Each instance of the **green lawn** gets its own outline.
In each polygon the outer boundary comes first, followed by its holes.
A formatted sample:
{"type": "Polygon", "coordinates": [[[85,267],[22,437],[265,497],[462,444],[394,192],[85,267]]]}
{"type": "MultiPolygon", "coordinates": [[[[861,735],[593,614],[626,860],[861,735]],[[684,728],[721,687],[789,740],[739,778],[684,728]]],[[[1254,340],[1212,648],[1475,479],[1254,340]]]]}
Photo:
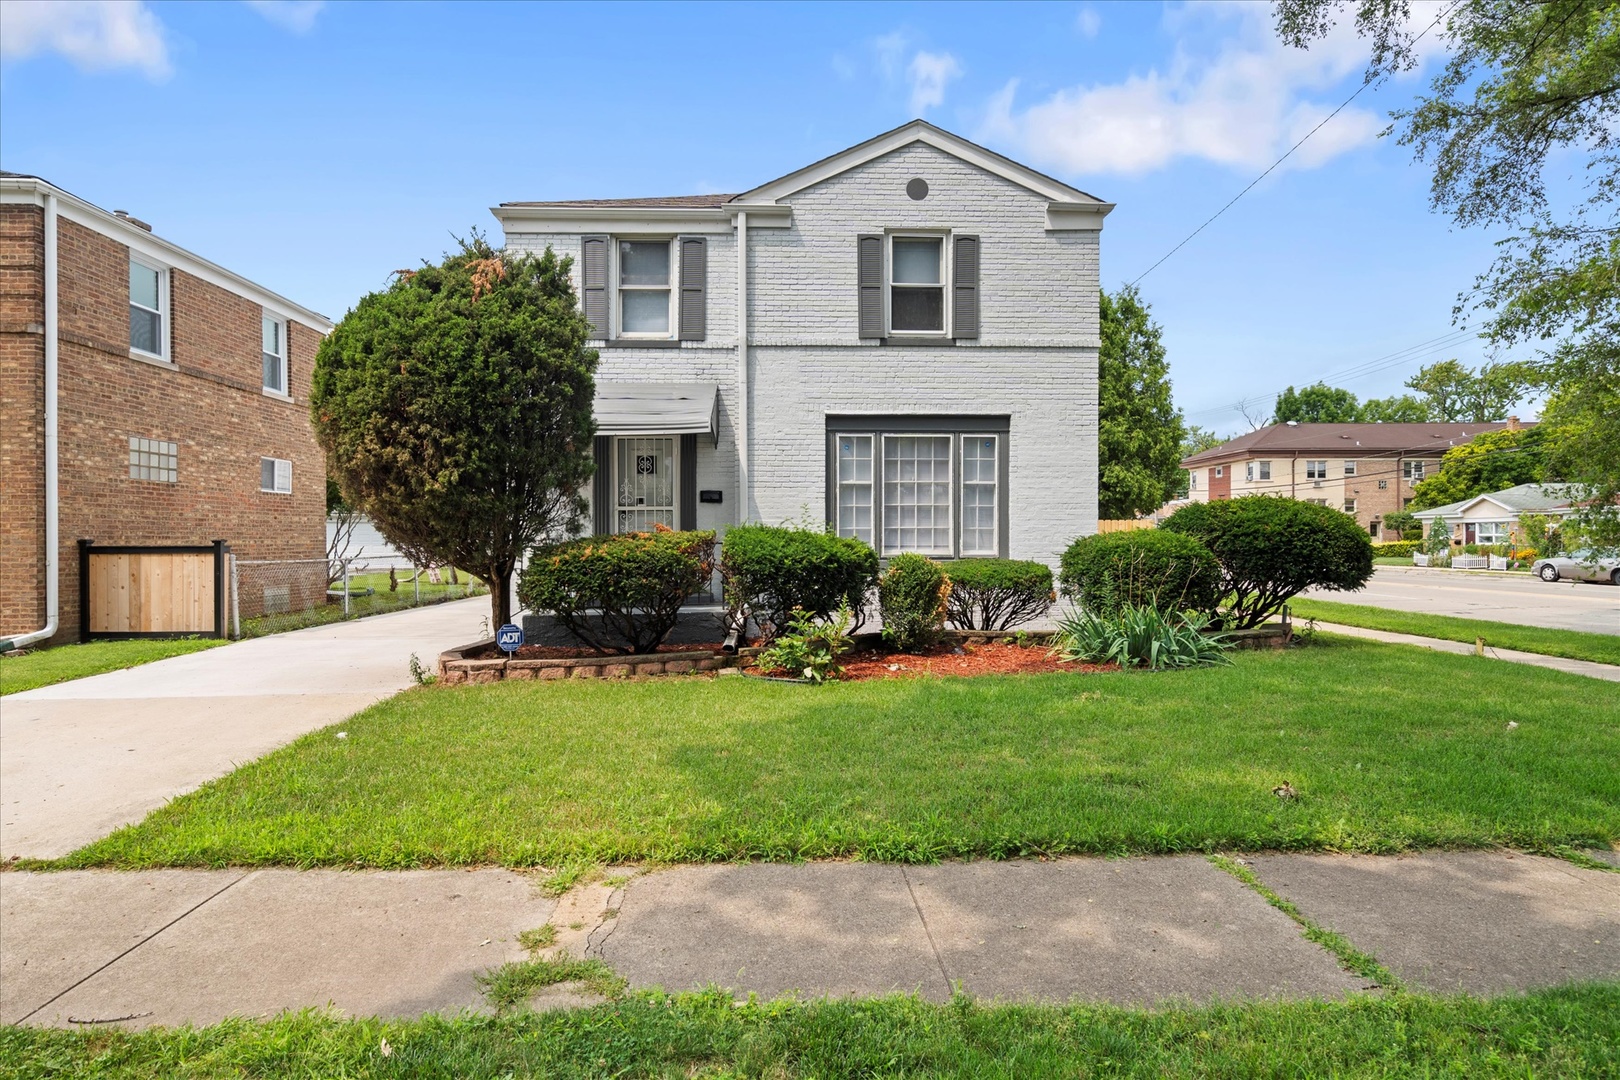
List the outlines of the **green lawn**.
{"type": "Polygon", "coordinates": [[[29,653],[20,657],[0,657],[0,694],[16,693],[56,683],[135,666],[224,644],[224,640],[212,638],[186,638],[182,639],[137,639],[62,645],[29,653]]]}
{"type": "MultiPolygon", "coordinates": [[[[1527,652],[1620,665],[1620,634],[1606,634],[1543,628],[1491,621],[1407,612],[1386,608],[1307,599],[1295,599],[1288,603],[1296,620],[1316,619],[1323,622],[1471,643],[1482,636],[1488,645],[1527,652]]],[[[1620,595],[1616,595],[1616,619],[1620,621],[1620,595]]]]}
{"type": "Polygon", "coordinates": [[[439,584],[431,583],[423,572],[420,582],[412,581],[413,571],[400,571],[391,589],[388,572],[352,575],[349,580],[350,598],[349,613],[345,613],[341,599],[342,579],[332,587],[337,591],[337,599],[306,609],[268,614],[241,620],[241,638],[249,638],[317,626],[480,595],[487,595],[487,586],[461,571],[456,584],[449,583],[448,570],[443,570],[439,584]]]}
{"type": "Polygon", "coordinates": [[[0,1028],[0,1076],[22,1078],[76,1076],[103,1080],[232,1078],[474,1080],[516,1077],[583,1078],[614,1077],[980,1077],[991,1078],[1098,1077],[1305,1078],[1309,1077],[1612,1078],[1620,1068],[1620,986],[1587,984],[1493,999],[1409,995],[1357,996],[1346,1001],[1236,1004],[1143,1011],[1099,1006],[982,1006],[963,998],[938,1006],[904,996],[862,1001],[752,1002],[737,1007],[728,994],[637,995],[585,1010],[398,1021],[350,1020],[309,1012],[259,1022],[235,1019],[209,1028],[143,1032],[0,1028]]]}
{"type": "Polygon", "coordinates": [[[1392,851],[1429,846],[1607,846],[1620,833],[1620,694],[1596,680],[1513,664],[1324,636],[1306,649],[1237,655],[1235,667],[1171,672],[863,682],[811,687],[736,678],[531,682],[411,690],[343,722],[344,740],[329,729],[306,736],[62,860],[59,865],[129,867],[282,864],[393,867],[470,864],[557,865],[581,861],[850,857],[896,861],[1069,852],[1109,853],[1276,849],[1392,851]],[[1286,779],[1302,796],[1292,802],[1271,794],[1286,779]]]}

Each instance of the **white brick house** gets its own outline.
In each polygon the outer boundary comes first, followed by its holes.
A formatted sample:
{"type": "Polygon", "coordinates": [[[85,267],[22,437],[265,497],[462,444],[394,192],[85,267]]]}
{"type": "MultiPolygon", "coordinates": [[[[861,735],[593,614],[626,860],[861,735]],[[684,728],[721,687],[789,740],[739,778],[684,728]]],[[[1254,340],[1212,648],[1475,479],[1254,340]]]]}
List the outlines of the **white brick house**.
{"type": "Polygon", "coordinates": [[[1070,540],[1097,528],[1098,239],[1108,204],[920,120],[737,195],[503,204],[493,209],[510,249],[571,255],[585,313],[600,330],[596,452],[604,462],[593,493],[594,528],[605,533],[664,524],[722,530],[738,522],[831,521],[840,533],[870,540],[884,556],[912,550],[943,558],[989,554],[1054,562],[1070,540]]]}

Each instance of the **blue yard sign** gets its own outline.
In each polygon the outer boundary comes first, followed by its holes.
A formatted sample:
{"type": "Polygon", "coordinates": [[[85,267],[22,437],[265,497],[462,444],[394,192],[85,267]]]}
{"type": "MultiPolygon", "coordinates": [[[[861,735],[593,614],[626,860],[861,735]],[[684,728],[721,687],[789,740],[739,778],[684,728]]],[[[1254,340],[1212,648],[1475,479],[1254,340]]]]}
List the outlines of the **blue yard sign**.
{"type": "Polygon", "coordinates": [[[525,640],[523,629],[517,625],[508,623],[501,626],[497,631],[496,642],[499,648],[510,655],[523,645],[525,640]]]}

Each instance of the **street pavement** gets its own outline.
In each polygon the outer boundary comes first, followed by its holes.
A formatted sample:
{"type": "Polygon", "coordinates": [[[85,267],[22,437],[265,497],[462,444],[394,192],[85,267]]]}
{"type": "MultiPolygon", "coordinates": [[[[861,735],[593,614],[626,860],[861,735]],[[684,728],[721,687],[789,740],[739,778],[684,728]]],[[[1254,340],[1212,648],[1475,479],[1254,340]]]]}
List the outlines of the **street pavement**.
{"type": "Polygon", "coordinates": [[[176,797],[306,733],[338,721],[410,685],[409,658],[413,653],[431,669],[439,652],[482,637],[490,612],[487,598],[475,598],[253,639],[123,670],[6,696],[0,703],[0,857],[56,858],[133,821],[176,797]]]}
{"type": "Polygon", "coordinates": [[[1475,572],[1379,566],[1365,589],[1351,593],[1315,590],[1301,594],[1307,598],[1388,608],[1410,612],[1471,618],[1534,626],[1620,635],[1620,589],[1609,585],[1563,581],[1548,584],[1527,574],[1475,572]]]}
{"type": "MultiPolygon", "coordinates": [[[[1304,936],[1302,928],[1256,892],[1200,855],[1150,858],[947,863],[924,867],[841,862],[676,867],[581,885],[560,899],[544,897],[534,876],[497,869],[382,872],[267,870],[0,873],[0,1022],[62,1026],[168,1026],[328,1005],[347,1015],[397,1017],[486,1008],[477,976],[525,954],[517,935],[550,922],[558,929],[556,949],[601,959],[635,987],[692,990],[718,985],[734,995],[863,996],[903,991],[941,1002],[958,986],[980,1000],[1037,1002],[1100,1001],[1128,1005],[1276,998],[1335,999],[1381,989],[1304,936]]],[[[1407,856],[1267,855],[1240,860],[1310,921],[1341,934],[1415,990],[1496,993],[1620,976],[1620,874],[1512,852],[1432,853],[1407,856]]],[[[542,991],[537,1005],[563,1008],[598,1001],[580,987],[542,991]]]]}

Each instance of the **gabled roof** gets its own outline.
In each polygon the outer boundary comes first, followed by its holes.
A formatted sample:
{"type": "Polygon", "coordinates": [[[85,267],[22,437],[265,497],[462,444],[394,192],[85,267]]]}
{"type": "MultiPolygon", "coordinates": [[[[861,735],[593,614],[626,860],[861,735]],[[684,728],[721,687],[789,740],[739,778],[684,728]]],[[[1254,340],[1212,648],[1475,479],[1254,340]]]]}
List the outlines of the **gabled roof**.
{"type": "Polygon", "coordinates": [[[1185,469],[1263,456],[1314,453],[1340,457],[1350,457],[1398,454],[1442,454],[1451,447],[1465,443],[1481,433],[1498,431],[1508,427],[1508,422],[1481,423],[1380,423],[1276,424],[1262,428],[1186,458],[1181,463],[1185,469]]]}
{"type": "Polygon", "coordinates": [[[1512,514],[1570,510],[1581,493],[1577,485],[1561,484],[1525,483],[1496,492],[1487,493],[1442,506],[1414,512],[1415,516],[1428,521],[1441,516],[1448,517],[1464,513],[1481,502],[1489,502],[1512,514]]]}

